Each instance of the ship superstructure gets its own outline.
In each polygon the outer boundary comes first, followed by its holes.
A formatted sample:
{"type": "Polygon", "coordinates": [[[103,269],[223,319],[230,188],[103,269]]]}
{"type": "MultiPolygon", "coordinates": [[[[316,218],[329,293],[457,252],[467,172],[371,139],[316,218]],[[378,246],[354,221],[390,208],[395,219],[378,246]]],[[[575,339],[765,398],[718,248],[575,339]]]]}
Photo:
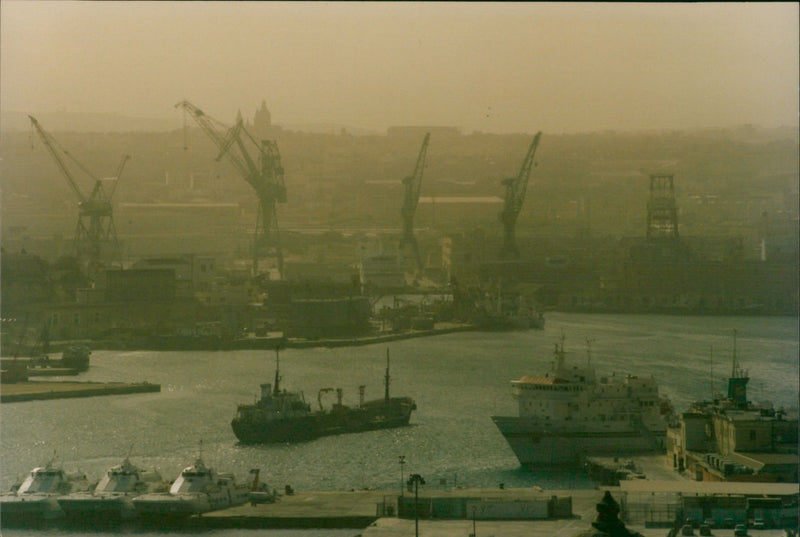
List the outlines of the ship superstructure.
{"type": "Polygon", "coordinates": [[[523,465],[565,463],[579,462],[585,456],[606,455],[619,455],[664,450],[667,423],[665,417],[671,408],[667,400],[660,398],[656,379],[627,374],[598,377],[588,358],[586,365],[566,365],[563,338],[561,344],[555,344],[553,367],[543,375],[528,375],[512,382],[512,394],[518,402],[518,417],[493,416],[493,420],[523,465]]]}

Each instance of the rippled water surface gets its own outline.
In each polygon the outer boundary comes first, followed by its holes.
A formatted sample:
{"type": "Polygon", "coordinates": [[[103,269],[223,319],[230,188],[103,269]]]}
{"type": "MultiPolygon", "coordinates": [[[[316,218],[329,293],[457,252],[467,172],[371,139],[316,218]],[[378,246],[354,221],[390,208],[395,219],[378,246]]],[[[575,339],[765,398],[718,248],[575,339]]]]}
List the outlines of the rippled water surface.
{"type": "MultiPolygon", "coordinates": [[[[79,380],[161,383],[161,393],[2,404],[0,426],[0,487],[6,491],[18,477],[51,458],[54,451],[67,469],[79,469],[96,478],[130,452],[135,463],[157,469],[170,480],[201,452],[207,464],[244,478],[250,468],[260,468],[263,479],[279,490],[289,483],[296,489],[400,488],[399,455],[406,456],[403,471],[423,474],[429,486],[541,486],[545,488],[590,487],[583,475],[523,470],[490,419],[493,414],[514,413],[509,381],[525,374],[543,372],[550,366],[553,346],[564,334],[568,360],[586,361],[587,340],[591,341],[591,361],[599,373],[653,375],[679,411],[691,401],[710,397],[712,390],[723,391],[731,368],[732,330],[738,329],[737,347],[740,364],[750,372],[750,400],[772,400],[776,407],[798,405],[798,327],[796,318],[597,315],[551,313],[544,331],[454,334],[359,347],[341,348],[290,349],[281,352],[282,388],[304,391],[306,399],[316,407],[319,387],[344,388],[344,404],[357,404],[359,384],[367,385],[367,399],[382,397],[386,349],[391,353],[392,394],[413,396],[418,406],[410,427],[329,437],[295,445],[239,446],[229,426],[238,403],[254,401],[260,382],[273,382],[275,352],[247,350],[228,352],[136,352],[94,351],[90,370],[79,380]]],[[[321,401],[328,407],[336,397],[328,392],[321,401]]]]}

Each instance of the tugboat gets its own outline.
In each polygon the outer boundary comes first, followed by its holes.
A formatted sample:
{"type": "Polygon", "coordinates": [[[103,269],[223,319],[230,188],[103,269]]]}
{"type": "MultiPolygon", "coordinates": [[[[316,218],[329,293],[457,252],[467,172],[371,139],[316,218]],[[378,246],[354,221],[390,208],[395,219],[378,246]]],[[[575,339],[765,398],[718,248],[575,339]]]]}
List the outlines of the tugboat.
{"type": "Polygon", "coordinates": [[[261,384],[261,397],[255,404],[238,404],[237,412],[231,423],[233,432],[241,443],[250,444],[307,441],[323,436],[405,426],[409,424],[411,413],[417,406],[411,397],[390,397],[389,390],[390,379],[388,349],[385,379],[385,393],[382,399],[364,401],[364,386],[359,386],[360,402],[358,407],[349,407],[342,404],[342,389],[336,389],[338,402],[329,410],[323,410],[321,403],[321,394],[332,389],[324,387],[319,393],[320,410],[313,412],[301,392],[289,392],[280,388],[279,355],[276,349],[276,369],[273,386],[269,384],[261,384]]]}
{"type": "Polygon", "coordinates": [[[250,498],[251,484],[238,484],[232,474],[218,473],[206,465],[199,456],[193,464],[182,471],[167,492],[154,492],[135,497],[133,501],[137,516],[145,520],[149,518],[178,519],[245,504],[250,498]]]}
{"type": "Polygon", "coordinates": [[[60,466],[56,466],[55,460],[51,460],[43,467],[34,468],[21,484],[15,485],[10,492],[0,495],[0,512],[3,524],[35,524],[60,518],[64,515],[57,500],[60,496],[79,491],[90,491],[90,484],[85,475],[81,473],[67,473],[60,466]]]}
{"type": "Polygon", "coordinates": [[[657,383],[653,378],[628,375],[598,377],[591,365],[567,367],[562,336],[561,344],[556,343],[552,370],[542,375],[528,375],[512,382],[512,394],[518,401],[518,416],[492,416],[493,420],[523,466],[579,463],[582,458],[590,456],[613,456],[637,453],[665,452],[667,422],[673,410],[668,400],[659,396],[657,383]]]}
{"type": "Polygon", "coordinates": [[[58,503],[66,516],[67,520],[72,522],[85,521],[112,523],[133,518],[136,514],[132,498],[148,493],[157,492],[166,492],[168,488],[167,484],[156,470],[144,470],[136,466],[126,457],[123,462],[110,468],[99,482],[92,492],[77,492],[58,498],[58,503]]]}

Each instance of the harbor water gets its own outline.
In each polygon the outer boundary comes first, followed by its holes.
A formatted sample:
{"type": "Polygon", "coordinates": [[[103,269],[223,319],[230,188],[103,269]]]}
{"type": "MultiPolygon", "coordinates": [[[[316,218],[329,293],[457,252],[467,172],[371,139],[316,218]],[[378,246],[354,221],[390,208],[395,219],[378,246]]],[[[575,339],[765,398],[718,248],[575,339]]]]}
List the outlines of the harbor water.
{"type": "MultiPolygon", "coordinates": [[[[409,427],[327,437],[297,444],[239,446],[229,426],[238,404],[256,400],[260,383],[274,382],[276,352],[254,350],[203,352],[93,351],[90,369],[79,380],[160,383],[161,393],[3,404],[0,410],[0,487],[7,491],[19,477],[55,456],[67,470],[82,470],[93,480],[128,454],[139,465],[155,469],[171,480],[200,454],[208,465],[244,478],[251,468],[260,468],[262,479],[279,492],[288,484],[296,490],[344,490],[370,488],[401,491],[401,475],[422,474],[428,488],[540,486],[545,489],[588,488],[594,486],[582,473],[557,471],[547,468],[523,469],[490,418],[494,414],[515,414],[509,381],[526,374],[542,373],[551,367],[553,346],[564,336],[568,363],[590,361],[600,375],[652,375],[678,411],[694,400],[711,398],[713,392],[724,392],[731,365],[735,329],[738,363],[751,374],[748,392],[751,401],[771,400],[776,408],[798,406],[798,325],[796,317],[713,317],[606,315],[549,313],[545,329],[513,332],[467,332],[354,347],[287,349],[280,352],[281,388],[303,391],[307,402],[316,408],[320,388],[343,388],[343,404],[358,405],[358,385],[366,385],[366,399],[382,397],[387,348],[391,358],[391,394],[415,398],[418,407],[409,427]]],[[[326,408],[336,401],[335,392],[325,392],[319,399],[326,408]]]]}

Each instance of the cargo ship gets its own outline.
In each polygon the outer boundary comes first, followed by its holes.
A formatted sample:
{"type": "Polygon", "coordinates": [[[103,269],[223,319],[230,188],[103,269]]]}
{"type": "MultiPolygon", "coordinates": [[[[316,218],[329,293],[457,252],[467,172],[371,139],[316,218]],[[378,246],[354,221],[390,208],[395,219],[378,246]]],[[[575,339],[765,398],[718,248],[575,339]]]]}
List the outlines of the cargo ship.
{"type": "Polygon", "coordinates": [[[359,387],[360,401],[358,406],[350,407],[342,404],[342,389],[337,389],[337,402],[328,410],[323,409],[321,402],[322,393],[333,391],[329,388],[322,388],[318,393],[319,410],[313,411],[301,392],[288,391],[280,388],[279,356],[276,352],[276,369],[273,386],[267,383],[260,385],[261,390],[260,399],[253,404],[240,404],[231,423],[234,434],[242,444],[254,444],[307,441],[323,436],[399,427],[408,425],[412,411],[416,409],[415,401],[409,397],[390,397],[389,389],[390,379],[388,350],[387,353],[384,398],[364,402],[364,386],[359,387]]]}
{"type": "Polygon", "coordinates": [[[492,416],[493,420],[523,466],[565,464],[575,464],[590,456],[612,456],[664,451],[668,418],[673,410],[668,400],[659,396],[657,383],[653,378],[628,375],[598,377],[590,364],[568,367],[565,362],[563,337],[560,345],[556,342],[552,370],[542,375],[525,376],[512,382],[512,393],[518,402],[518,416],[492,416]]]}

